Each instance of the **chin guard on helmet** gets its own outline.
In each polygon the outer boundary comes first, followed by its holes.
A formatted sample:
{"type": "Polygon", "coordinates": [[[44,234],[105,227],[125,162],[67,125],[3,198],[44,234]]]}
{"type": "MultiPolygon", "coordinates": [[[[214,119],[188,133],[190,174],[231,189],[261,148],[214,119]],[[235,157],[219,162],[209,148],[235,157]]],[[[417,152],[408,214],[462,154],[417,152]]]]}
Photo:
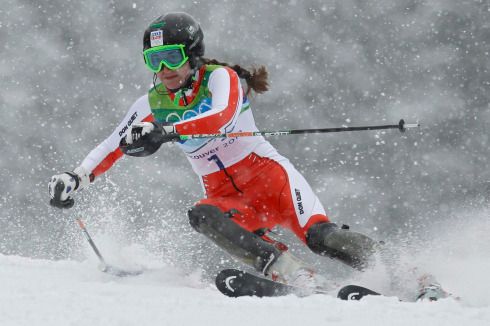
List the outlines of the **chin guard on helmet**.
{"type": "Polygon", "coordinates": [[[127,155],[137,157],[143,157],[151,155],[159,149],[163,143],[176,141],[180,140],[179,134],[175,133],[166,133],[162,128],[162,126],[156,123],[152,123],[156,126],[151,132],[140,137],[139,139],[135,140],[130,144],[127,143],[124,136],[120,141],[119,147],[124,154],[127,155]]]}

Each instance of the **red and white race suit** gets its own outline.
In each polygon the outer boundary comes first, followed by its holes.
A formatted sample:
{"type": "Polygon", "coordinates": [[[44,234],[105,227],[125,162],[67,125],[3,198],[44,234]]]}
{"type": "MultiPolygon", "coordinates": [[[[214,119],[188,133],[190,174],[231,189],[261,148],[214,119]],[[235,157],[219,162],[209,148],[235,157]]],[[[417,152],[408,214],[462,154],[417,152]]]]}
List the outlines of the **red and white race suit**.
{"type": "MultiPolygon", "coordinates": [[[[194,171],[200,178],[206,197],[198,202],[217,206],[224,211],[234,210],[233,220],[246,229],[253,232],[263,229],[270,229],[277,225],[290,229],[304,242],[307,229],[313,224],[328,220],[322,205],[305,179],[285,157],[281,156],[271,144],[262,137],[248,137],[190,140],[178,143],[190,162],[194,171]]],[[[219,67],[210,73],[204,65],[196,74],[192,89],[185,92],[190,103],[202,87],[207,87],[209,97],[204,99],[187,112],[181,98],[179,110],[185,109],[181,114],[168,114],[169,118],[181,117],[174,124],[179,134],[200,134],[247,131],[257,131],[254,118],[239,78],[233,70],[227,67],[219,67]],[[202,80],[207,71],[207,85],[203,85],[202,80]]],[[[123,155],[118,146],[121,138],[125,136],[132,124],[142,121],[154,121],[149,95],[144,95],[132,105],[123,120],[109,137],[89,153],[82,163],[82,167],[91,172],[95,177],[105,172],[123,155]]],[[[169,98],[173,101],[175,96],[170,92],[169,98]]]]}

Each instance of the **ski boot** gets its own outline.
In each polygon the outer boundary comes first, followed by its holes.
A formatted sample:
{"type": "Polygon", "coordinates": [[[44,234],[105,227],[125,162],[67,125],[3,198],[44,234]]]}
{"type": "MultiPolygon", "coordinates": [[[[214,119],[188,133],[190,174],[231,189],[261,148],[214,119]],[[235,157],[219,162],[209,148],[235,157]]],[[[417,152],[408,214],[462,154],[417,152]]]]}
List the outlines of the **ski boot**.
{"type": "Polygon", "coordinates": [[[418,279],[419,287],[419,293],[415,301],[435,301],[449,297],[451,294],[445,291],[441,286],[435,279],[435,277],[429,274],[425,274],[418,279]]]}
{"type": "Polygon", "coordinates": [[[264,271],[264,275],[274,281],[284,283],[298,288],[299,292],[298,294],[307,295],[319,290],[326,290],[328,286],[327,280],[316,272],[314,268],[291,254],[290,252],[285,251],[264,271]]]}

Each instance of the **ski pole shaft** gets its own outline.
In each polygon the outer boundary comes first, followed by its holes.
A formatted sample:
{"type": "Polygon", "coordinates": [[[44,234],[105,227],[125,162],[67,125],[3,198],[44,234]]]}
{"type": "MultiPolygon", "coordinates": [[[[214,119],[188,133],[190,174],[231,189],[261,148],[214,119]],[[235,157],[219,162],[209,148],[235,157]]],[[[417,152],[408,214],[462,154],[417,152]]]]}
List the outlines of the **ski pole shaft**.
{"type": "Polygon", "coordinates": [[[100,262],[104,267],[107,266],[107,265],[103,257],[92,239],[85,226],[83,222],[80,218],[77,218],[76,221],[79,226],[81,229],[85,237],[95,253],[99,259],[100,262]]]}
{"type": "Polygon", "coordinates": [[[92,239],[85,226],[83,222],[80,218],[77,218],[76,221],[82,231],[93,250],[99,259],[100,263],[98,268],[103,272],[116,276],[121,277],[131,276],[135,276],[139,275],[143,273],[143,269],[133,270],[128,270],[119,268],[112,265],[108,265],[105,261],[103,257],[92,239]]]}
{"type": "Polygon", "coordinates": [[[353,131],[372,130],[393,129],[397,129],[403,132],[409,128],[416,128],[420,126],[418,123],[407,124],[402,118],[398,124],[388,125],[365,126],[353,127],[320,128],[318,129],[297,129],[293,130],[271,131],[236,132],[230,133],[202,134],[184,135],[180,135],[180,140],[196,139],[203,138],[234,138],[239,137],[262,136],[270,136],[285,135],[302,134],[325,133],[340,132],[353,131]]]}

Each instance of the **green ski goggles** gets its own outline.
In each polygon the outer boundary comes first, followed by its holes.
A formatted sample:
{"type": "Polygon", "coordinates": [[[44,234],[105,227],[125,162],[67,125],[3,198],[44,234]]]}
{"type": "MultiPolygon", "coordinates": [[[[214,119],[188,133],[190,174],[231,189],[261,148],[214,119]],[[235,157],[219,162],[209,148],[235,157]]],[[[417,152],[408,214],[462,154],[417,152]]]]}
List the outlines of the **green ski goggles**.
{"type": "Polygon", "coordinates": [[[163,45],[147,49],[148,50],[143,51],[143,54],[146,66],[153,72],[156,73],[162,70],[164,66],[171,70],[175,70],[180,68],[188,61],[189,57],[185,53],[184,49],[186,45],[180,44],[173,45],[163,45]]]}

